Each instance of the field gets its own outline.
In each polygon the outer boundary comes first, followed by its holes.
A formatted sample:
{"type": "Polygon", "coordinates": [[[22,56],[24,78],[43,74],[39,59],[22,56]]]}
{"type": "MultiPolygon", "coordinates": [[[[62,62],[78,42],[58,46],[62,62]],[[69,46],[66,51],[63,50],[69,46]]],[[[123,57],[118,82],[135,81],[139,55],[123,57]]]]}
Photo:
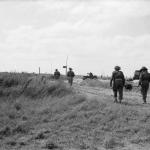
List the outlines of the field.
{"type": "Polygon", "coordinates": [[[142,99],[138,88],[134,88],[133,91],[124,91],[124,99],[122,104],[113,103],[112,91],[109,86],[109,81],[89,80],[83,81],[76,78],[73,87],[70,87],[65,80],[56,81],[47,76],[23,73],[25,74],[5,73],[1,73],[0,77],[0,150],[46,150],[50,149],[55,150],[105,150],[109,149],[114,150],[149,150],[150,144],[150,101],[149,103],[150,98],[148,95],[148,104],[142,104],[142,99]]]}

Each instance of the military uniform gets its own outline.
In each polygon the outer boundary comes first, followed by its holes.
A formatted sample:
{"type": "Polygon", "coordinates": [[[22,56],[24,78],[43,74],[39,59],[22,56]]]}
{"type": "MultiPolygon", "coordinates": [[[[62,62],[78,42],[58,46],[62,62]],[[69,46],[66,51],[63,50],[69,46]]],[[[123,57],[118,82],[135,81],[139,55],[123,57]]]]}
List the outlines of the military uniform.
{"type": "Polygon", "coordinates": [[[120,104],[123,98],[123,89],[125,82],[125,80],[124,75],[122,71],[120,71],[120,67],[118,66],[116,66],[115,69],[115,71],[113,71],[112,76],[110,81],[110,85],[113,89],[114,94],[114,98],[115,98],[114,102],[117,102],[117,93],[119,93],[119,100],[120,104]]]}
{"type": "Polygon", "coordinates": [[[72,87],[73,81],[73,79],[75,75],[73,71],[72,72],[72,68],[69,68],[69,71],[67,72],[68,82],[72,87]]]}
{"type": "Polygon", "coordinates": [[[60,77],[60,72],[56,69],[54,73],[54,77],[55,79],[59,79],[60,77]]]}
{"type": "Polygon", "coordinates": [[[149,87],[150,78],[150,74],[148,72],[146,67],[142,67],[140,76],[139,80],[139,84],[141,87],[141,93],[143,98],[143,102],[146,103],[147,94],[149,87]]]}

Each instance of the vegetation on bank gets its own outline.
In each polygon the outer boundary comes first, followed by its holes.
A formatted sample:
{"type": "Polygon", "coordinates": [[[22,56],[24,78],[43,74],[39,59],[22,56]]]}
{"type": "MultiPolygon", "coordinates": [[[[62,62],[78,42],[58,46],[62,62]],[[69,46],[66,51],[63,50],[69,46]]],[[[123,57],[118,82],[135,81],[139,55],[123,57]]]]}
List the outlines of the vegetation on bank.
{"type": "Polygon", "coordinates": [[[150,120],[150,112],[148,106],[144,106],[137,103],[130,103],[138,98],[135,96],[128,99],[122,105],[113,103],[111,96],[102,94],[96,98],[89,98],[81,94],[77,94],[75,91],[62,81],[57,82],[46,77],[17,74],[17,75],[3,76],[3,81],[0,86],[2,93],[0,100],[0,149],[20,149],[24,150],[29,149],[55,149],[68,150],[72,148],[79,150],[102,149],[123,149],[128,146],[128,144],[138,145],[147,144],[150,142],[150,130],[149,126],[150,120]]]}
{"type": "Polygon", "coordinates": [[[19,97],[23,95],[27,97],[34,98],[42,98],[46,96],[63,96],[72,92],[69,88],[66,87],[62,79],[57,82],[54,82],[50,77],[46,76],[40,76],[32,74],[28,74],[24,73],[22,74],[16,73],[6,73],[0,75],[0,97],[6,97],[4,96],[11,97],[19,97]]]}

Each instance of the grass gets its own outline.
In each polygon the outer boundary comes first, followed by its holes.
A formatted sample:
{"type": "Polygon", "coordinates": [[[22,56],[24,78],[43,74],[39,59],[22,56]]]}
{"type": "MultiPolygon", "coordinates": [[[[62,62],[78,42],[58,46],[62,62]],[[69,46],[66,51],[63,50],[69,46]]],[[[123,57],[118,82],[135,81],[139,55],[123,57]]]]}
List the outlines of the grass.
{"type": "Polygon", "coordinates": [[[25,95],[23,96],[33,98],[38,98],[47,96],[51,95],[52,96],[63,96],[67,94],[71,93],[71,90],[65,86],[64,82],[62,80],[57,82],[55,82],[51,79],[49,77],[43,76],[38,76],[27,74],[11,73],[13,74],[6,73],[0,75],[0,97],[20,97],[21,95],[25,95]]]}
{"type": "Polygon", "coordinates": [[[89,98],[86,96],[81,94],[77,94],[67,85],[62,81],[53,81],[46,78],[45,79],[35,76],[29,76],[17,85],[13,83],[11,87],[1,87],[4,92],[9,91],[9,95],[4,93],[0,98],[0,143],[0,149],[16,149],[20,149],[24,150],[29,149],[63,149],[63,150],[71,148],[78,149],[102,149],[100,148],[109,149],[122,149],[127,147],[127,143],[133,144],[148,144],[150,140],[150,130],[149,126],[150,120],[150,113],[148,105],[147,106],[141,105],[129,105],[129,103],[134,103],[138,97],[132,93],[131,101],[129,98],[127,103],[121,104],[114,104],[111,96],[102,94],[98,97],[94,98],[89,98]],[[14,88],[19,93],[16,97],[14,93],[14,88]]]}

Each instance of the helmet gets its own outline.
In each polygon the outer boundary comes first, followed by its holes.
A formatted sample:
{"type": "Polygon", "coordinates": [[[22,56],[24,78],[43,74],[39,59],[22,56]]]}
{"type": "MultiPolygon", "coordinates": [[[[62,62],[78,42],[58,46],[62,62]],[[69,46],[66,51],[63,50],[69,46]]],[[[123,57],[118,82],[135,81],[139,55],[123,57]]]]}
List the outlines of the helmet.
{"type": "Polygon", "coordinates": [[[121,69],[121,67],[119,66],[115,66],[114,69],[117,70],[117,71],[121,69]]]}
{"type": "Polygon", "coordinates": [[[69,68],[69,70],[72,70],[72,68],[69,68]]]}
{"type": "Polygon", "coordinates": [[[144,65],[140,70],[140,71],[147,70],[148,70],[144,65]]]}

